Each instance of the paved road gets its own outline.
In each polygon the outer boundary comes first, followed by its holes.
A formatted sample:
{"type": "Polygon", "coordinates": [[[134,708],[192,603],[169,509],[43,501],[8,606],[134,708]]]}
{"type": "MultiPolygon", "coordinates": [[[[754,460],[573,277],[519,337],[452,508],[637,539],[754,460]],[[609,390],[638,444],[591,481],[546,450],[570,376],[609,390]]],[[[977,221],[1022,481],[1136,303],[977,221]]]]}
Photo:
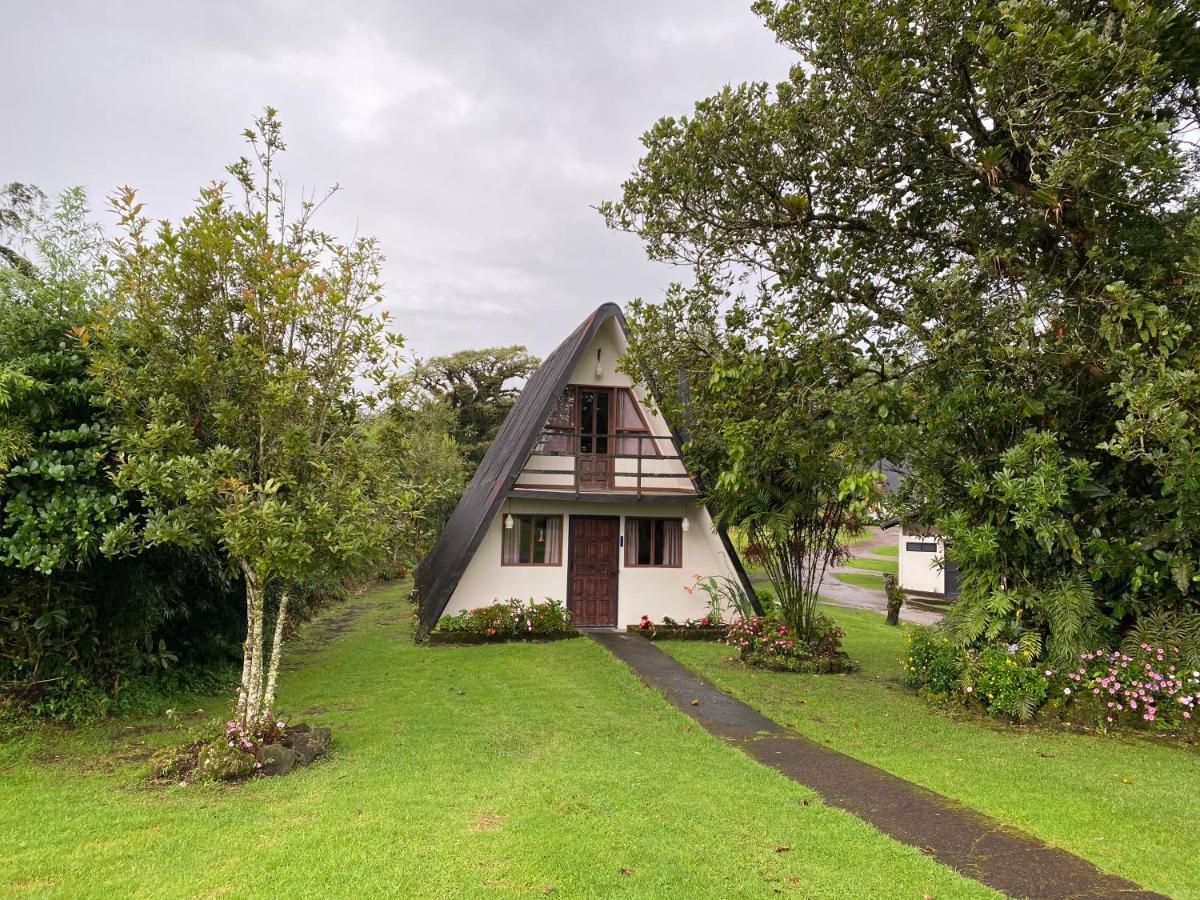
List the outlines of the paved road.
{"type": "MultiPolygon", "coordinates": [[[[886,614],[886,597],[883,591],[847,584],[834,577],[837,572],[864,574],[864,570],[855,569],[849,566],[839,566],[826,571],[818,592],[834,605],[858,609],[866,609],[886,614]]],[[[853,546],[858,557],[873,558],[870,551],[874,547],[895,546],[897,538],[895,529],[886,531],[874,530],[871,536],[853,546]]],[[[942,619],[943,613],[915,607],[906,604],[901,610],[900,616],[902,620],[924,625],[934,624],[942,619]]],[[[765,576],[755,575],[751,579],[756,583],[766,583],[765,576]]]]}

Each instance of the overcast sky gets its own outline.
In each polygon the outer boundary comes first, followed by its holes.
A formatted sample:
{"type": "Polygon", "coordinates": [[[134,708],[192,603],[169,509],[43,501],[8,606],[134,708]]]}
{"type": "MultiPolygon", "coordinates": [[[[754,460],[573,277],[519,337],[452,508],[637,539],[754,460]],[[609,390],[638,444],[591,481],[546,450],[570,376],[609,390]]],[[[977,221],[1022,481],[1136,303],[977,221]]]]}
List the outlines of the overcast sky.
{"type": "Polygon", "coordinates": [[[52,192],[80,183],[105,219],[104,200],[118,185],[136,186],[150,216],[176,218],[188,208],[200,185],[223,175],[224,165],[244,153],[240,132],[267,103],[280,108],[289,149],[284,166],[291,190],[341,184],[344,190],[321,211],[319,223],[338,235],[374,234],[386,252],[387,303],[412,352],[425,356],[468,347],[521,343],[543,356],[600,302],[656,297],[679,272],[647,261],[637,237],[609,232],[592,206],[619,195],[619,186],[639,158],[639,137],[659,116],[687,113],[695,101],[732,82],[782,79],[793,60],[740,0],[622,0],[618,2],[296,2],[12,2],[0,23],[0,82],[5,86],[0,144],[0,183],[25,180],[52,192]]]}

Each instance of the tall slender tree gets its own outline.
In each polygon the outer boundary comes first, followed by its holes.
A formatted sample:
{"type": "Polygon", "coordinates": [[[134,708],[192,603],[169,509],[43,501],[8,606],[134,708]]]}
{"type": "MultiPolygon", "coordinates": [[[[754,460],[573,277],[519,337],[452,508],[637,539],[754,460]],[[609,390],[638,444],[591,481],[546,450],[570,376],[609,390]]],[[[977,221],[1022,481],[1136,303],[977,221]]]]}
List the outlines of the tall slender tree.
{"type": "Polygon", "coordinates": [[[381,256],[374,240],[360,239],[345,245],[314,227],[313,216],[320,204],[309,197],[289,211],[277,159],[285,148],[276,111],[269,108],[245,134],[254,154],[228,168],[243,202],[236,203],[224,182],[202,189],[197,207],[177,225],[162,221],[153,229],[132,189],[113,199],[123,233],[114,245],[115,298],[105,319],[83,336],[97,344],[94,367],[105,388],[120,453],[116,483],[139,494],[143,508],[107,533],[107,548],[163,544],[220,549],[240,572],[246,595],[246,636],[237,717],[253,728],[272,707],[290,600],[298,584],[315,576],[336,576],[371,558],[387,544],[386,517],[377,514],[390,483],[376,479],[362,429],[363,413],[374,405],[394,370],[399,340],[379,313],[381,256]]]}

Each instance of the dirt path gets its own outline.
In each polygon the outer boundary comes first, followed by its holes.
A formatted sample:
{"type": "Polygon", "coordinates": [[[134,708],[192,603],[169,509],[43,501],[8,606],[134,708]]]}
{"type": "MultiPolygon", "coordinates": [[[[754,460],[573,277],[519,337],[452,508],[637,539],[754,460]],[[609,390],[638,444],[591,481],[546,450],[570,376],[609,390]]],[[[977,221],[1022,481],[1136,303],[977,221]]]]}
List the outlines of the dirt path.
{"type": "Polygon", "coordinates": [[[901,842],[918,848],[934,860],[1009,896],[1066,900],[1093,898],[1162,898],[1126,880],[1100,870],[1087,861],[896,776],[793,733],[702,680],[648,640],[629,633],[595,633],[590,636],[624,662],[649,686],[661,692],[670,702],[714,735],[728,740],[757,761],[816,791],[827,804],[847,811],[901,842]]]}

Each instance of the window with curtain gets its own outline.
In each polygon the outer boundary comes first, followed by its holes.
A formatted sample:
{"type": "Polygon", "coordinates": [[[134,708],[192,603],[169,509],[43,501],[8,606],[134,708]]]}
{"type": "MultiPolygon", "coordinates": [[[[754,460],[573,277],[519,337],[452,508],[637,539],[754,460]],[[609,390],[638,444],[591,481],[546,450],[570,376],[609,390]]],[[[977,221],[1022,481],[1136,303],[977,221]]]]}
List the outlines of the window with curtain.
{"type": "Polygon", "coordinates": [[[574,452],[575,413],[576,407],[576,391],[574,387],[568,387],[559,398],[543,430],[539,440],[533,452],[537,454],[568,455],[574,452]]]}
{"type": "Polygon", "coordinates": [[[642,415],[632,391],[626,388],[622,388],[617,391],[616,404],[615,431],[617,435],[615,452],[622,455],[636,456],[637,455],[654,457],[660,455],[655,442],[648,438],[640,438],[636,435],[650,435],[649,428],[642,415]]]}
{"type": "Polygon", "coordinates": [[[627,517],[625,531],[625,563],[627,567],[682,567],[682,520],[675,518],[641,518],[627,517]]]}
{"type": "Polygon", "coordinates": [[[513,515],[513,528],[503,528],[502,553],[502,565],[534,565],[561,566],[562,526],[562,516],[513,515]]]}

